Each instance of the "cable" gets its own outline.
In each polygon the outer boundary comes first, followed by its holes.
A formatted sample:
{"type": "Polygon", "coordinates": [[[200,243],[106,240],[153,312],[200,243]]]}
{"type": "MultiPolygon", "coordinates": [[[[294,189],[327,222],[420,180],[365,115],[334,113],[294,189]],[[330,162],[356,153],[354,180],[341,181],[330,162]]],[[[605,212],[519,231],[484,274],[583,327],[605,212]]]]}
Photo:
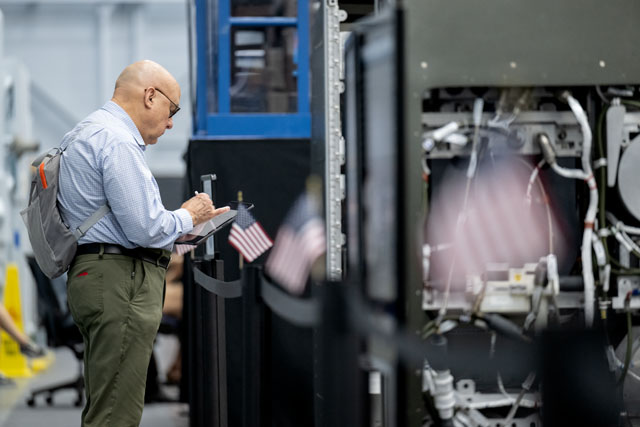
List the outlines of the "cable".
{"type": "Polygon", "coordinates": [[[504,424],[505,426],[509,426],[515,416],[518,408],[523,398],[526,393],[530,389],[532,385],[535,380],[536,374],[531,372],[527,377],[523,383],[522,388],[518,396],[513,404],[511,409],[505,419],[504,424]]]}
{"type": "Polygon", "coordinates": [[[621,103],[626,105],[631,106],[638,108],[640,108],[640,101],[628,100],[623,99],[622,101],[621,99],[621,103]]]}
{"type": "MultiPolygon", "coordinates": [[[[456,234],[466,220],[466,212],[471,185],[471,183],[476,175],[477,163],[477,153],[479,142],[479,131],[481,124],[482,114],[484,106],[484,102],[482,98],[477,98],[474,103],[473,113],[474,127],[475,127],[469,164],[467,171],[467,179],[462,209],[458,216],[456,227],[456,234]]],[[[456,261],[455,254],[451,260],[450,267],[448,272],[443,305],[439,312],[436,323],[439,326],[447,312],[450,295],[452,279],[456,261]]]]}
{"type": "Polygon", "coordinates": [[[636,227],[629,226],[627,225],[623,225],[623,229],[625,233],[636,235],[640,235],[640,228],[636,227]]]}
{"type": "Polygon", "coordinates": [[[597,211],[599,195],[597,186],[590,163],[591,159],[592,135],[587,116],[580,103],[566,91],[563,95],[566,100],[580,126],[583,135],[582,158],[581,156],[582,169],[567,169],[558,165],[555,156],[555,151],[548,137],[543,133],[537,137],[546,160],[552,167],[555,172],[564,177],[585,180],[589,188],[589,204],[585,215],[581,250],[582,268],[584,287],[584,299],[585,323],[588,328],[592,325],[594,316],[595,292],[595,283],[591,256],[592,248],[592,239],[595,219],[597,211]]]}
{"type": "MultiPolygon", "coordinates": [[[[505,388],[499,371],[497,374],[497,380],[498,388],[501,393],[505,398],[509,399],[510,403],[511,404],[515,403],[516,399],[513,395],[508,393],[505,388]]],[[[524,407],[535,408],[540,406],[539,402],[534,400],[529,400],[522,398],[519,405],[524,407]]]]}
{"type": "MultiPolygon", "coordinates": [[[[618,220],[611,212],[606,212],[606,218],[614,225],[610,230],[611,232],[621,245],[623,245],[628,251],[633,253],[636,257],[640,258],[640,248],[626,233],[625,228],[627,228],[623,222],[618,220]]],[[[629,227],[633,229],[636,227],[629,227]]]]}
{"type": "Polygon", "coordinates": [[[526,198],[528,203],[531,204],[531,192],[533,187],[533,183],[537,181],[539,176],[539,170],[543,167],[546,162],[544,159],[540,160],[536,166],[537,167],[532,167],[525,161],[519,157],[517,157],[518,159],[532,169],[528,182],[526,193],[526,198]]]}
{"type": "Polygon", "coordinates": [[[561,176],[566,178],[573,179],[583,180],[587,180],[588,177],[583,170],[577,169],[571,169],[565,168],[561,166],[554,162],[551,166],[553,170],[561,176]]]}
{"type": "MultiPolygon", "coordinates": [[[[605,216],[606,202],[606,197],[607,165],[605,161],[599,169],[598,180],[598,191],[599,195],[598,202],[599,206],[598,211],[598,228],[600,232],[606,230],[606,220],[605,216]]],[[[601,277],[601,284],[603,289],[605,302],[608,299],[607,294],[609,290],[611,267],[611,257],[609,252],[607,236],[603,234],[598,234],[604,251],[606,262],[600,271],[601,277]]],[[[609,106],[605,105],[599,115],[596,126],[597,154],[599,159],[606,158],[604,151],[603,140],[603,135],[602,135],[604,119],[608,110],[609,106]]]]}
{"type": "Polygon", "coordinates": [[[536,180],[541,193],[545,207],[548,225],[549,253],[554,253],[554,249],[553,240],[554,242],[553,224],[551,210],[549,203],[549,198],[542,182],[539,176],[539,171],[544,165],[547,162],[543,159],[539,162],[535,168],[518,156],[517,158],[520,162],[533,169],[532,170],[529,180],[525,197],[528,204],[531,204],[531,191],[534,180],[535,182],[536,180]]]}
{"type": "Polygon", "coordinates": [[[598,84],[596,87],[596,91],[599,97],[603,102],[605,104],[610,104],[611,102],[604,94],[602,91],[600,86],[598,84]]]}
{"type": "Polygon", "coordinates": [[[479,320],[483,321],[487,326],[489,328],[509,338],[527,343],[531,343],[532,339],[528,336],[524,334],[522,328],[512,321],[502,315],[495,313],[482,313],[484,314],[477,313],[474,317],[479,320]]]}
{"type": "Polygon", "coordinates": [[[611,272],[616,274],[619,276],[633,276],[640,275],[640,269],[633,269],[622,266],[619,266],[623,269],[617,269],[611,268],[611,272]]]}
{"type": "Polygon", "coordinates": [[[514,400],[515,402],[515,398],[513,398],[506,390],[503,383],[500,372],[497,372],[497,383],[499,391],[506,397],[514,400]]]}
{"type": "Polygon", "coordinates": [[[486,294],[487,286],[487,282],[486,277],[482,279],[482,286],[481,290],[475,300],[472,307],[471,314],[473,314],[477,315],[480,313],[480,309],[482,301],[483,301],[486,294]]]}
{"type": "MultiPolygon", "coordinates": [[[[627,376],[630,376],[636,380],[640,382],[640,376],[631,370],[627,370],[627,376]]],[[[619,368],[624,366],[624,362],[623,362],[614,354],[615,360],[619,364],[619,368]]],[[[631,360],[634,360],[633,359],[640,348],[636,347],[636,348],[632,353],[631,360]]],[[[638,343],[640,341],[640,337],[639,337],[634,340],[634,343],[638,343]]],[[[628,335],[626,339],[629,339],[628,335]]]]}
{"type": "Polygon", "coordinates": [[[429,206],[428,194],[429,190],[429,180],[431,171],[428,165],[426,155],[423,155],[421,161],[422,168],[423,172],[422,175],[423,182],[422,189],[422,201],[423,201],[422,205],[424,218],[426,227],[426,219],[428,214],[429,206]]]}
{"type": "Polygon", "coordinates": [[[616,229],[614,235],[619,242],[630,252],[634,254],[636,257],[640,258],[640,247],[621,229],[616,229]]]}
{"type": "Polygon", "coordinates": [[[588,327],[592,325],[594,316],[595,288],[591,255],[592,247],[592,237],[598,202],[598,189],[595,181],[590,163],[592,135],[587,116],[579,102],[569,94],[565,93],[565,97],[581,128],[583,136],[582,159],[581,157],[583,171],[586,176],[585,180],[589,188],[589,204],[585,217],[581,252],[584,287],[585,322],[588,327]]]}

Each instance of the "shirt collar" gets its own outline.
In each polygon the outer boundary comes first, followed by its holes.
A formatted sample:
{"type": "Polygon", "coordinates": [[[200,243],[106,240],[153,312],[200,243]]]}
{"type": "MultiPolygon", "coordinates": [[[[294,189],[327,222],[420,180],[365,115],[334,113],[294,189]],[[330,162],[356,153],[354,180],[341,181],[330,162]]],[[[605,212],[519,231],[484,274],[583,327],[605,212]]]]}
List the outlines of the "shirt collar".
{"type": "Polygon", "coordinates": [[[116,103],[112,101],[108,101],[102,108],[123,122],[123,123],[131,133],[142,150],[146,150],[146,145],[137,127],[126,111],[116,103]]]}

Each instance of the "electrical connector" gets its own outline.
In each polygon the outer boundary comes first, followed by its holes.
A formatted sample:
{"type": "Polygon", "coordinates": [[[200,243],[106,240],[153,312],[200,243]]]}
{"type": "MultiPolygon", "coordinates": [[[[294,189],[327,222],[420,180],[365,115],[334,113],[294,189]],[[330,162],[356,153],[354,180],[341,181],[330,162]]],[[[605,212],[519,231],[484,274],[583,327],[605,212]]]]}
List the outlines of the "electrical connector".
{"type": "Polygon", "coordinates": [[[554,165],[556,162],[556,153],[554,148],[548,136],[543,133],[541,133],[536,136],[536,140],[540,146],[541,150],[546,162],[550,165],[554,165]]]}

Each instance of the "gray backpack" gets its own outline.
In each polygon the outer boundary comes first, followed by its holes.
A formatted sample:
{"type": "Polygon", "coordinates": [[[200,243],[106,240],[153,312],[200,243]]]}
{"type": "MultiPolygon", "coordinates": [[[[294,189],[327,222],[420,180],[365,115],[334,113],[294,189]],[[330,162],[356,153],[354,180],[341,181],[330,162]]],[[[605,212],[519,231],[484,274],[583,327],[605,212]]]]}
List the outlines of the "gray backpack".
{"type": "Polygon", "coordinates": [[[32,180],[28,206],[20,213],[26,226],[36,260],[45,275],[52,279],[61,275],[67,271],[75,255],[77,248],[77,241],[110,210],[109,205],[103,205],[86,220],[74,232],[63,222],[58,207],[57,200],[60,159],[65,149],[55,148],[40,156],[31,164],[36,167],[32,180]]]}

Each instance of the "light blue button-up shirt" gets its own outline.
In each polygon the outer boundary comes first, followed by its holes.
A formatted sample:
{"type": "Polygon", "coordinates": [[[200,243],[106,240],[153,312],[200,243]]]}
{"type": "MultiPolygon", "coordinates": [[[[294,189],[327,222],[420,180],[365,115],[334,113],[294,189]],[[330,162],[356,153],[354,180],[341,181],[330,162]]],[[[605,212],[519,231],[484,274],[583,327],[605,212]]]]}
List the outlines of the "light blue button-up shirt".
{"type": "Polygon", "coordinates": [[[99,110],[91,114],[65,135],[61,143],[62,148],[68,147],[62,156],[60,165],[58,198],[59,208],[64,222],[74,230],[102,205],[108,203],[112,209],[79,240],[79,244],[96,243],[118,244],[128,248],[138,247],[171,249],[175,240],[193,229],[192,217],[186,209],[168,211],[163,206],[157,184],[144,158],[145,145],[140,133],[129,115],[115,102],[109,101],[99,110]]]}

